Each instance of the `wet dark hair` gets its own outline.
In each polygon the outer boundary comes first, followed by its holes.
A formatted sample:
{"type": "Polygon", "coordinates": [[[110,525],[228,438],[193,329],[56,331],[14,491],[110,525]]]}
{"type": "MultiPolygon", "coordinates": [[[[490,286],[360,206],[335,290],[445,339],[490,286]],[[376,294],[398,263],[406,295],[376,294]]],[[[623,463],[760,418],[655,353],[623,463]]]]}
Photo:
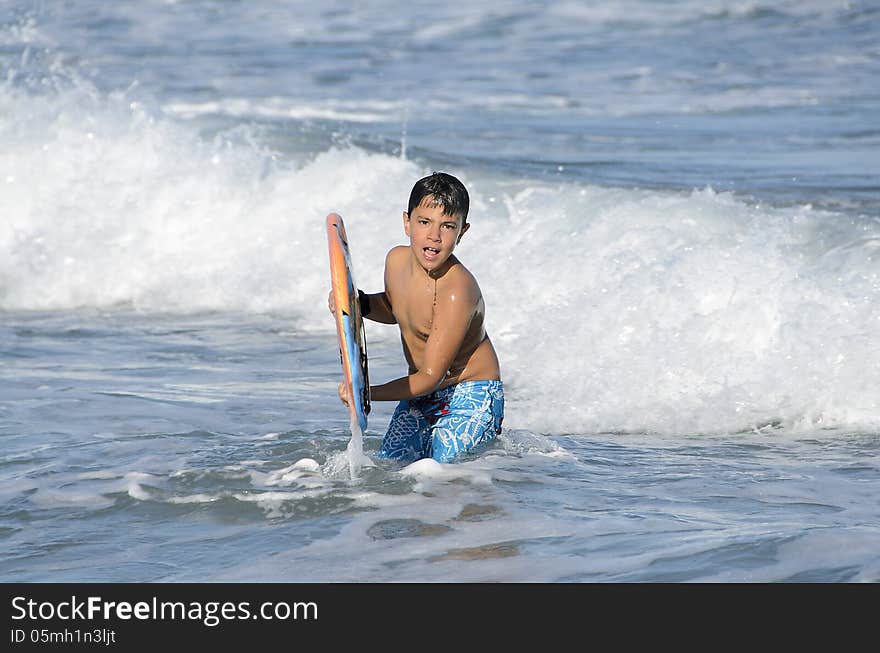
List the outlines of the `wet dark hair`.
{"type": "Polygon", "coordinates": [[[420,205],[426,197],[432,198],[428,206],[441,206],[443,210],[443,215],[452,216],[461,216],[462,224],[466,224],[469,207],[469,194],[462,182],[452,175],[441,172],[434,172],[415,183],[410,195],[407,213],[411,215],[413,210],[420,205]]]}

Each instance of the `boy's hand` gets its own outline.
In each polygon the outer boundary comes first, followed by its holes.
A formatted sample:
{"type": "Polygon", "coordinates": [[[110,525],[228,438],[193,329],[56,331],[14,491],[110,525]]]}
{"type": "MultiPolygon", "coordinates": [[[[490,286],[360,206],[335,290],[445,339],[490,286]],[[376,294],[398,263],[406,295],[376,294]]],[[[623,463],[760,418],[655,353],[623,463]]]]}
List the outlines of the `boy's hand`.
{"type": "Polygon", "coordinates": [[[347,385],[344,381],[339,383],[338,392],[340,399],[345,406],[349,406],[349,397],[347,385]]]}
{"type": "Polygon", "coordinates": [[[336,305],[333,291],[331,289],[328,296],[328,307],[331,313],[335,314],[336,309],[336,305]]]}

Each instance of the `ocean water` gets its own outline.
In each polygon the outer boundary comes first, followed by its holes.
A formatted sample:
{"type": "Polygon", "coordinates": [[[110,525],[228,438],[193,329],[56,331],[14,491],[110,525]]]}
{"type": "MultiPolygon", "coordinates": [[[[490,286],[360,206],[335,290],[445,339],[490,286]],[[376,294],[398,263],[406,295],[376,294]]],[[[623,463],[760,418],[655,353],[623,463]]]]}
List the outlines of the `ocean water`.
{"type": "MultiPolygon", "coordinates": [[[[880,578],[880,6],[877,2],[722,0],[491,3],[202,1],[3,1],[0,5],[0,581],[877,582],[880,578]],[[507,397],[504,433],[487,449],[449,466],[425,460],[406,467],[374,458],[394,405],[375,403],[363,445],[370,462],[352,465],[348,416],[335,394],[341,374],[333,321],[325,305],[329,287],[323,217],[335,210],[345,218],[357,280],[369,292],[381,288],[384,253],[405,240],[400,217],[413,182],[434,169],[459,175],[471,191],[471,229],[456,252],[478,278],[487,304],[487,327],[500,356],[507,397]]],[[[394,327],[367,323],[372,381],[393,379],[406,369],[394,327]]]]}

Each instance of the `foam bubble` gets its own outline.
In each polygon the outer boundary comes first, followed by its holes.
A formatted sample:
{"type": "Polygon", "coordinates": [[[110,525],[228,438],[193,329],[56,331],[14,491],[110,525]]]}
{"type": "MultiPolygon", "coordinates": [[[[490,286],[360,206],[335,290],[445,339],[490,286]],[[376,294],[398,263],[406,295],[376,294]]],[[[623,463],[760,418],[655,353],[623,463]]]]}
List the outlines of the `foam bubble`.
{"type": "Polygon", "coordinates": [[[314,459],[310,458],[304,458],[295,462],[292,469],[299,469],[310,472],[320,472],[320,465],[314,459]]]}
{"type": "Polygon", "coordinates": [[[316,461],[309,459],[302,459],[293,464],[281,469],[270,472],[261,478],[262,483],[267,486],[280,485],[290,485],[304,476],[311,474],[320,469],[316,461]]]}
{"type": "Polygon", "coordinates": [[[445,474],[445,470],[444,465],[430,458],[425,458],[412,463],[403,468],[400,473],[404,476],[416,476],[428,478],[442,478],[445,474]]]}
{"type": "Polygon", "coordinates": [[[401,470],[400,474],[405,477],[412,477],[421,482],[415,486],[416,491],[424,491],[426,487],[424,481],[442,480],[440,481],[463,480],[476,485],[490,485],[492,481],[492,474],[488,471],[462,463],[450,464],[442,464],[430,458],[424,458],[408,465],[401,470]]]}

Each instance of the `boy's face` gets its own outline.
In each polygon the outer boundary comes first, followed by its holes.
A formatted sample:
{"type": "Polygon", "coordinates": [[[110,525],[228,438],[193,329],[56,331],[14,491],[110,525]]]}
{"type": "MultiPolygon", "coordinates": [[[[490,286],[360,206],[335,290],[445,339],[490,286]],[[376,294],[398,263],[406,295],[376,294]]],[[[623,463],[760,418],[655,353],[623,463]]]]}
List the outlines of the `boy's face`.
{"type": "Polygon", "coordinates": [[[461,216],[444,215],[442,205],[433,205],[433,198],[428,196],[409,214],[404,211],[403,216],[405,232],[410,239],[411,250],[416,259],[425,270],[430,273],[440,269],[453,253],[455,247],[470,225],[464,222],[461,216]]]}

